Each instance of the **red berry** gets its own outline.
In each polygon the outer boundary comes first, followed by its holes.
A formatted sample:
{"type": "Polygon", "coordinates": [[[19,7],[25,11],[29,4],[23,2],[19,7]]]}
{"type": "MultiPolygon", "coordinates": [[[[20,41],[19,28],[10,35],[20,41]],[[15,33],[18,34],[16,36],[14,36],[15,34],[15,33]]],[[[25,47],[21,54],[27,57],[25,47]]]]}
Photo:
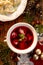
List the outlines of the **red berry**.
{"type": "Polygon", "coordinates": [[[16,32],[12,32],[11,37],[12,38],[16,38],[17,37],[17,33],[16,32]]]}
{"type": "Polygon", "coordinates": [[[18,45],[18,40],[16,39],[17,40],[13,40],[12,44],[14,45],[18,45]]]}
{"type": "Polygon", "coordinates": [[[40,24],[40,21],[38,20],[36,20],[36,24],[40,24]]]}
{"type": "Polygon", "coordinates": [[[27,34],[27,40],[30,41],[33,39],[33,36],[29,34],[27,34]]]}
{"type": "Polygon", "coordinates": [[[22,50],[27,48],[27,44],[23,42],[22,42],[20,43],[19,44],[19,48],[22,50]]]}
{"type": "Polygon", "coordinates": [[[25,35],[26,34],[26,30],[21,28],[19,28],[19,32],[20,34],[24,34],[25,35]]]}

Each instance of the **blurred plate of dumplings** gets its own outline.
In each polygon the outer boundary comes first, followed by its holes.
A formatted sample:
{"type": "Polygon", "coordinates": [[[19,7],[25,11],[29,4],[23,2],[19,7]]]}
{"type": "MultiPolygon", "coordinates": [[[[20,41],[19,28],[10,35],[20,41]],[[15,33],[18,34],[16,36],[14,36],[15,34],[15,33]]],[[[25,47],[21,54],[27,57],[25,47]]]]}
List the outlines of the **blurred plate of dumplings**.
{"type": "Polygon", "coordinates": [[[0,21],[6,22],[4,21],[9,21],[13,20],[17,18],[22,14],[25,9],[27,2],[27,0],[0,0],[0,21]]]}

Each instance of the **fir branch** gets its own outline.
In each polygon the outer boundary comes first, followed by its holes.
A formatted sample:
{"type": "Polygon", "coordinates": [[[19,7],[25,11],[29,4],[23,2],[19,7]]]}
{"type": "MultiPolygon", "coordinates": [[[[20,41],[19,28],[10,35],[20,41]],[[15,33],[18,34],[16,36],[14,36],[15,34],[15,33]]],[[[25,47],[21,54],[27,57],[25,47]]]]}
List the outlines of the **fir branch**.
{"type": "Polygon", "coordinates": [[[39,24],[41,25],[37,25],[36,23],[35,28],[38,33],[43,33],[43,25],[39,24]]]}

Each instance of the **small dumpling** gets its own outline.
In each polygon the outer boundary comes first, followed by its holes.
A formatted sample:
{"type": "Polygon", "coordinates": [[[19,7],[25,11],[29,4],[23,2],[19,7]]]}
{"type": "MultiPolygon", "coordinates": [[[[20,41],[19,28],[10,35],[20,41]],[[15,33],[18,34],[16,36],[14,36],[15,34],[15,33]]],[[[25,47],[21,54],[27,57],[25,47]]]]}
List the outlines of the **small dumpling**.
{"type": "Polygon", "coordinates": [[[4,14],[3,6],[0,6],[0,14],[4,14]]]}
{"type": "Polygon", "coordinates": [[[5,10],[6,14],[10,14],[16,11],[17,8],[15,8],[11,5],[6,5],[5,10]]]}
{"type": "Polygon", "coordinates": [[[21,0],[14,0],[15,2],[14,3],[14,7],[15,5],[18,6],[20,4],[21,0]]]}

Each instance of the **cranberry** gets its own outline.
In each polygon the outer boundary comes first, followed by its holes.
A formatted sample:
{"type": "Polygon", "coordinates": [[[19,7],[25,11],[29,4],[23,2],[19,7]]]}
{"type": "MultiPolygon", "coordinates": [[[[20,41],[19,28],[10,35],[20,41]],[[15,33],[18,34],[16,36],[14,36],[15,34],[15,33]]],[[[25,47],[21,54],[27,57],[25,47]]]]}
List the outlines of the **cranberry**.
{"type": "Polygon", "coordinates": [[[23,42],[21,42],[20,44],[19,42],[19,47],[22,51],[22,49],[26,49],[27,48],[27,44],[23,42]]]}
{"type": "Polygon", "coordinates": [[[25,35],[26,34],[26,30],[21,28],[19,28],[19,32],[20,34],[24,34],[25,35]]]}
{"type": "Polygon", "coordinates": [[[27,34],[27,40],[30,41],[34,38],[33,37],[31,34],[27,34]]]}
{"type": "Polygon", "coordinates": [[[18,40],[16,39],[12,41],[13,46],[14,45],[18,45],[18,40]]]}
{"type": "Polygon", "coordinates": [[[40,21],[38,20],[36,20],[36,24],[40,24],[40,21]]]}
{"type": "Polygon", "coordinates": [[[11,34],[11,38],[16,38],[17,37],[17,33],[16,32],[12,32],[11,34]]]}

